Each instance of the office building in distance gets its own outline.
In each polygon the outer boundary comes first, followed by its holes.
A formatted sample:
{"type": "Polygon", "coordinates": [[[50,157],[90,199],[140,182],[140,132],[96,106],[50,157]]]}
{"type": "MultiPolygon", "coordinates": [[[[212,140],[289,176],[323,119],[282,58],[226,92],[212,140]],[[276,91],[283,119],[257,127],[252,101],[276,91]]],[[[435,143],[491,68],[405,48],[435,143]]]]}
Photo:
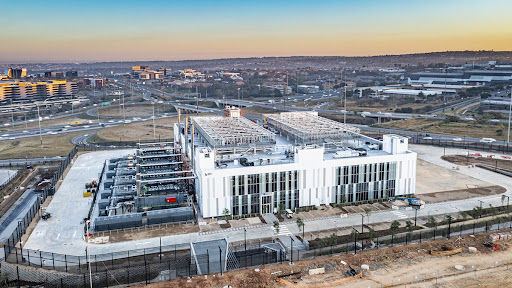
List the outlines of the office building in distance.
{"type": "Polygon", "coordinates": [[[29,82],[5,81],[0,81],[0,101],[7,101],[17,103],[29,102],[35,100],[42,100],[63,98],[76,96],[78,90],[76,82],[64,81],[29,82]]]}
{"type": "Polygon", "coordinates": [[[332,203],[351,203],[363,201],[383,199],[399,195],[415,194],[416,154],[408,150],[408,139],[397,135],[385,135],[382,142],[361,134],[358,128],[321,117],[315,112],[285,112],[278,114],[268,114],[263,116],[265,125],[259,125],[243,117],[238,109],[228,109],[227,117],[215,116],[195,116],[175,124],[174,138],[184,149],[185,156],[190,159],[196,179],[195,190],[202,217],[217,217],[225,214],[226,209],[233,215],[261,214],[300,207],[324,205],[332,203]]]}

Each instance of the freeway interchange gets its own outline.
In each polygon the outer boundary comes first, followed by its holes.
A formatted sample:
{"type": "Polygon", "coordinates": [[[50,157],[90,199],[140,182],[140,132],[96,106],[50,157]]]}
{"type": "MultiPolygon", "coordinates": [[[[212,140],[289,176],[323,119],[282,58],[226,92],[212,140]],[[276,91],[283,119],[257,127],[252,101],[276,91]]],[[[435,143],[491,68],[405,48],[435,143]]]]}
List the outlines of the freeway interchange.
{"type": "MultiPolygon", "coordinates": [[[[130,84],[130,88],[139,90],[146,102],[119,104],[120,105],[135,105],[156,103],[170,105],[175,107],[200,113],[207,112],[222,115],[224,111],[220,108],[201,107],[201,101],[213,101],[221,107],[225,105],[231,105],[243,107],[259,107],[284,111],[315,111],[320,113],[345,115],[359,115],[363,117],[382,119],[410,119],[414,118],[435,119],[445,119],[444,116],[433,114],[421,114],[369,112],[359,112],[340,110],[329,110],[324,106],[329,106],[329,101],[340,97],[339,93],[333,92],[326,94],[322,92],[285,97],[280,102],[274,101],[261,102],[238,99],[192,98],[184,96],[179,96],[150,87],[130,84]],[[313,107],[305,107],[297,106],[293,103],[301,101],[319,101],[324,99],[327,103],[317,105],[313,107]],[[162,102],[152,97],[153,93],[179,99],[173,101],[162,102]]],[[[77,145],[83,145],[90,134],[100,129],[128,123],[151,120],[153,116],[139,117],[132,117],[121,119],[106,119],[95,112],[103,107],[95,105],[78,109],[72,113],[63,113],[53,116],[45,116],[42,120],[56,119],[80,114],[84,112],[91,117],[98,117],[93,121],[84,121],[85,124],[73,126],[69,125],[58,125],[50,127],[38,128],[24,129],[23,125],[37,121],[37,118],[3,125],[11,127],[21,127],[18,129],[6,132],[0,132],[0,141],[22,140],[27,138],[85,132],[83,136],[75,137],[72,142],[77,145]]],[[[460,141],[458,136],[431,133],[428,135],[406,130],[376,128],[365,125],[355,125],[366,131],[400,134],[413,137],[427,136],[433,140],[448,141],[460,141]]],[[[460,107],[475,102],[475,97],[446,107],[448,109],[460,107]]],[[[175,117],[176,113],[164,113],[155,116],[155,118],[175,117]]],[[[463,142],[480,142],[480,138],[464,137],[463,142]]],[[[255,121],[260,120],[260,116],[245,114],[247,118],[255,121]]],[[[491,122],[509,123],[505,120],[487,120],[491,122]]],[[[476,121],[472,118],[464,117],[461,121],[476,121]]],[[[506,141],[497,141],[493,144],[506,144],[506,141]]],[[[117,83],[128,87],[127,83],[119,81],[117,83]]]]}

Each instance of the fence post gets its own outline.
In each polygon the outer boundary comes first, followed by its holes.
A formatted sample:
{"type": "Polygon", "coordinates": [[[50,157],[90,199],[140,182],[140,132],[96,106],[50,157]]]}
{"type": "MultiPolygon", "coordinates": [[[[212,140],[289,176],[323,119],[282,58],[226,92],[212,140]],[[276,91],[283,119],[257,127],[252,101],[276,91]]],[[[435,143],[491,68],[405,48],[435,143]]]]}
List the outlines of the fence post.
{"type": "MultiPolygon", "coordinates": [[[[30,252],[29,250],[24,250],[27,251],[27,259],[28,265],[30,268],[30,255],[29,251],[30,252]]],[[[23,250],[21,250],[21,262],[23,262],[23,250]]]]}
{"type": "Polygon", "coordinates": [[[20,281],[19,272],[19,268],[20,267],[16,266],[17,278],[17,287],[20,288],[20,281]]]}
{"type": "Polygon", "coordinates": [[[98,272],[98,268],[97,255],[95,255],[95,264],[96,272],[98,272]]]}
{"type": "Polygon", "coordinates": [[[78,256],[78,263],[79,269],[79,273],[81,273],[81,269],[80,256],[78,256]]]}
{"type": "Polygon", "coordinates": [[[421,231],[419,231],[420,239],[420,244],[422,241],[422,235],[421,231]]]}
{"type": "Polygon", "coordinates": [[[211,274],[209,272],[209,252],[207,248],[207,274],[211,274]]]}
{"type": "Polygon", "coordinates": [[[67,255],[66,254],[64,255],[65,261],[65,271],[68,272],[68,266],[67,263],[68,265],[67,260],[67,255]]]}
{"type": "Polygon", "coordinates": [[[105,270],[105,277],[106,281],[105,279],[106,287],[108,288],[108,272],[109,271],[105,270]]]}
{"type": "Polygon", "coordinates": [[[83,277],[83,281],[85,287],[86,285],[86,276],[84,272],[83,277]]]}
{"type": "MultiPolygon", "coordinates": [[[[40,267],[43,268],[42,252],[43,251],[39,251],[40,253],[39,252],[40,256],[39,254],[40,258],[40,267]]],[[[29,252],[28,250],[27,253],[29,252]]]]}
{"type": "Polygon", "coordinates": [[[144,261],[145,275],[145,281],[146,285],[148,285],[147,268],[147,263],[148,262],[144,261]]]}
{"type": "Polygon", "coordinates": [[[54,254],[52,251],[52,258],[53,266],[53,270],[55,270],[55,263],[54,254]]]}

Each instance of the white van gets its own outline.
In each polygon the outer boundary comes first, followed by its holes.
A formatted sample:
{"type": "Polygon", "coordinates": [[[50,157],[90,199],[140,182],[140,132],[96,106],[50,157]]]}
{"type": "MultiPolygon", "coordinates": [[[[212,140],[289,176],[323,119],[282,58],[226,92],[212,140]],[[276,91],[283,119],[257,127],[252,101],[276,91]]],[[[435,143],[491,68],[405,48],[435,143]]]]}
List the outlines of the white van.
{"type": "Polygon", "coordinates": [[[292,210],[288,209],[285,210],[286,214],[286,217],[290,219],[291,218],[293,217],[294,212],[292,210]]]}

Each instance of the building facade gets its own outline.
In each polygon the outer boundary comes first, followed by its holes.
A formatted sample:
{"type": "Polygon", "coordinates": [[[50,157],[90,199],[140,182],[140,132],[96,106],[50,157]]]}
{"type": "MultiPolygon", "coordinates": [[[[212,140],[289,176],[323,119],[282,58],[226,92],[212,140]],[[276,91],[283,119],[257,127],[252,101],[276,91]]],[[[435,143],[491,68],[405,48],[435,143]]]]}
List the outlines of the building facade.
{"type": "MultiPolygon", "coordinates": [[[[360,135],[354,135],[357,139],[346,139],[336,144],[310,144],[299,143],[299,137],[284,133],[285,129],[275,129],[276,143],[263,148],[253,142],[243,148],[238,144],[239,149],[227,149],[219,146],[215,147],[206,141],[202,127],[204,123],[197,121],[199,117],[193,117],[192,122],[196,128],[178,129],[179,123],[175,128],[175,138],[185,144],[187,140],[194,144],[195,150],[189,145],[187,151],[190,155],[197,178],[195,182],[196,195],[203,217],[219,217],[227,211],[233,215],[262,214],[308,206],[317,206],[335,203],[351,203],[372,200],[384,199],[398,195],[415,194],[416,154],[407,150],[408,146],[407,138],[394,135],[385,135],[383,142],[360,135]],[[185,137],[189,133],[196,135],[185,137]]],[[[273,125],[268,122],[271,127],[278,127],[273,125]]]]}
{"type": "Polygon", "coordinates": [[[35,100],[43,100],[53,98],[71,97],[76,95],[78,91],[77,85],[75,82],[65,81],[48,81],[44,82],[12,82],[0,83],[0,101],[25,102],[35,100]]]}

